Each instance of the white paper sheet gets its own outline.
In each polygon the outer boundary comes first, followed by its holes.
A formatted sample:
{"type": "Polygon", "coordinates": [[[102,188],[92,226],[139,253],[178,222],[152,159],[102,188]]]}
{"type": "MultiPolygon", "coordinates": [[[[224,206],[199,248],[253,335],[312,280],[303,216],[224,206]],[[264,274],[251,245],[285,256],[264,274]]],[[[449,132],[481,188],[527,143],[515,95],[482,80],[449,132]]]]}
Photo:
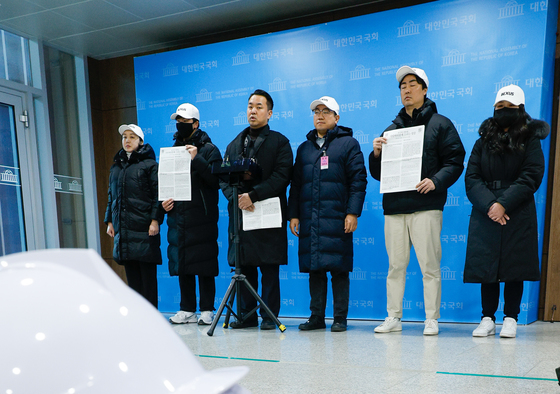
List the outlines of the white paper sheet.
{"type": "Polygon", "coordinates": [[[398,129],[385,132],[383,136],[387,138],[387,143],[382,147],[380,193],[389,193],[416,190],[415,186],[421,181],[421,173],[424,135],[425,125],[398,129]]]}
{"type": "Polygon", "coordinates": [[[270,228],[278,228],[282,226],[282,214],[280,200],[278,197],[275,197],[254,203],[255,209],[252,213],[246,210],[242,210],[243,230],[246,231],[270,228]]]}
{"type": "Polygon", "coordinates": [[[191,201],[191,175],[190,171],[191,165],[191,156],[184,146],[178,147],[160,148],[160,158],[158,176],[159,201],[163,201],[171,198],[177,201],[191,201]]]}

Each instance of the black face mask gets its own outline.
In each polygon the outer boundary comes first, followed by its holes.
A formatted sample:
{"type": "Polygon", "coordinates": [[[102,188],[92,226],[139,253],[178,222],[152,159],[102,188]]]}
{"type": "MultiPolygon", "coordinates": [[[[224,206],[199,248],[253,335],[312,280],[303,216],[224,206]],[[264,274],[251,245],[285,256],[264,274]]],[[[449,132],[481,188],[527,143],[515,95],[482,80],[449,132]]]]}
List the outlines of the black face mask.
{"type": "Polygon", "coordinates": [[[502,129],[508,128],[513,125],[518,118],[519,114],[518,108],[503,108],[498,110],[494,109],[494,119],[502,129]]]}
{"type": "Polygon", "coordinates": [[[184,140],[188,139],[191,135],[193,131],[193,123],[184,123],[178,122],[177,121],[176,126],[178,132],[178,136],[180,140],[184,140]]]}

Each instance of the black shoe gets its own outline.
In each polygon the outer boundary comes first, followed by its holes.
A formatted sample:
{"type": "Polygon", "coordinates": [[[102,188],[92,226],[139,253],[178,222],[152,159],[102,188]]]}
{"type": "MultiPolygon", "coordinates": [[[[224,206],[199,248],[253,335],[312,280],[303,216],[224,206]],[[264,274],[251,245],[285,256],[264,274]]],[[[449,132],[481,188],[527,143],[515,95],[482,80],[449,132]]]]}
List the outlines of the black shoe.
{"type": "Polygon", "coordinates": [[[316,315],[312,315],[308,320],[306,323],[303,323],[299,325],[299,329],[302,330],[309,330],[322,329],[326,328],[325,321],[324,323],[324,318],[316,315]]]}
{"type": "Polygon", "coordinates": [[[255,320],[251,319],[252,320],[240,321],[234,321],[228,324],[233,329],[237,329],[253,327],[257,327],[258,326],[258,322],[255,318],[255,320]]]}
{"type": "Polygon", "coordinates": [[[342,332],[347,330],[347,323],[346,318],[339,317],[335,317],[333,323],[331,327],[331,332],[342,332]]]}
{"type": "Polygon", "coordinates": [[[274,330],[276,327],[276,325],[274,321],[269,317],[264,317],[261,323],[260,328],[262,330],[274,330]]]}

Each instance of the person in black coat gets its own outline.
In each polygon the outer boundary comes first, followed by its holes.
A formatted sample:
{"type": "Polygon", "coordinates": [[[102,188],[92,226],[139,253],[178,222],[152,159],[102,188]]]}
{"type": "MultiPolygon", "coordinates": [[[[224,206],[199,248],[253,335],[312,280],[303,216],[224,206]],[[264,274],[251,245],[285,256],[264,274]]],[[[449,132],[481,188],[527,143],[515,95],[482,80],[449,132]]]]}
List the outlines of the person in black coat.
{"type": "Polygon", "coordinates": [[[215,294],[215,277],[219,274],[218,261],[219,248],[217,243],[219,211],[218,206],[219,181],[211,172],[212,163],[222,161],[220,152],[205,132],[199,129],[199,110],[191,104],[185,103],[179,106],[170,118],[177,121],[177,131],[174,135],[175,142],[173,146],[185,146],[191,157],[191,201],[176,201],[169,199],[162,202],[162,207],[167,214],[168,233],[168,247],[167,251],[170,276],[179,276],[181,300],[179,312],[168,320],[175,324],[197,322],[196,276],[198,276],[200,298],[199,307],[201,313],[197,324],[212,324],[215,294]]]}
{"type": "Polygon", "coordinates": [[[157,265],[162,264],[158,217],[158,167],[154,151],[149,144],[144,144],[144,134],[139,126],[132,124],[120,126],[118,130],[122,137],[122,148],[115,156],[110,172],[108,195],[108,202],[104,221],[107,225],[107,234],[114,238],[113,258],[119,264],[124,265],[129,286],[142,295],[157,308],[158,304],[157,275],[157,265]]]}
{"type": "Polygon", "coordinates": [[[514,84],[499,89],[494,106],[494,116],[484,121],[479,130],[480,137],[474,145],[468,164],[465,181],[467,195],[473,206],[469,226],[464,277],[464,283],[481,283],[482,321],[472,334],[477,338],[495,334],[495,314],[499,304],[500,282],[504,282],[504,319],[500,337],[515,337],[523,290],[523,281],[540,281],[538,249],[538,230],[534,194],[540,186],[545,170],[543,154],[540,141],[548,135],[549,127],[545,122],[531,119],[524,109],[525,99],[523,90],[514,84]]]}
{"type": "Polygon", "coordinates": [[[403,66],[396,73],[403,107],[393,122],[373,144],[373,151],[369,157],[370,171],[373,178],[380,180],[382,147],[387,141],[384,133],[390,130],[424,125],[424,134],[421,173],[421,181],[415,186],[415,190],[383,194],[383,206],[385,218],[385,240],[389,261],[389,269],[387,279],[387,308],[388,316],[383,323],[373,330],[378,333],[401,331],[402,306],[406,279],[406,270],[409,263],[411,245],[413,245],[423,277],[425,319],[424,335],[437,335],[439,331],[438,321],[440,314],[441,292],[441,275],[440,264],[442,252],[440,236],[443,218],[443,210],[447,197],[447,190],[455,183],[462,173],[465,151],[460,138],[452,122],[437,112],[436,104],[426,97],[429,82],[426,73],[422,69],[403,66]]]}
{"type": "MultiPolygon", "coordinates": [[[[249,96],[247,111],[247,117],[250,126],[242,131],[228,146],[223,161],[232,163],[243,158],[255,160],[263,171],[259,179],[245,180],[239,191],[238,207],[232,207],[233,197],[233,188],[228,182],[220,181],[221,189],[228,200],[229,222],[229,240],[228,261],[231,266],[235,266],[235,257],[233,239],[233,209],[254,211],[253,203],[275,197],[279,197],[282,213],[282,227],[247,231],[239,230],[241,270],[253,288],[258,291],[258,267],[260,268],[262,289],[261,298],[274,314],[278,316],[280,305],[279,265],[287,265],[287,205],[286,190],[291,178],[293,163],[293,154],[288,139],[280,133],[270,129],[268,121],[272,115],[273,101],[268,92],[258,89],[249,96]]],[[[241,303],[243,316],[257,306],[256,301],[243,285],[241,291],[241,303]]],[[[257,315],[252,315],[242,321],[234,321],[229,325],[233,328],[254,327],[258,325],[257,315]]],[[[262,324],[260,329],[275,329],[275,322],[261,309],[262,324]]]]}
{"type": "Polygon", "coordinates": [[[311,316],[307,322],[299,325],[300,330],[311,330],[325,328],[325,312],[327,293],[327,272],[331,272],[331,277],[334,305],[334,321],[330,330],[335,332],[346,331],[349,299],[349,273],[353,268],[353,233],[357,227],[357,219],[361,214],[366,193],[367,177],[363,156],[358,141],[352,137],[352,129],[337,125],[339,118],[339,106],[334,98],[326,96],[312,102],[310,107],[314,114],[315,129],[307,133],[307,141],[303,142],[298,148],[289,198],[290,231],[299,239],[299,263],[300,271],[309,273],[310,304],[311,316]]]}

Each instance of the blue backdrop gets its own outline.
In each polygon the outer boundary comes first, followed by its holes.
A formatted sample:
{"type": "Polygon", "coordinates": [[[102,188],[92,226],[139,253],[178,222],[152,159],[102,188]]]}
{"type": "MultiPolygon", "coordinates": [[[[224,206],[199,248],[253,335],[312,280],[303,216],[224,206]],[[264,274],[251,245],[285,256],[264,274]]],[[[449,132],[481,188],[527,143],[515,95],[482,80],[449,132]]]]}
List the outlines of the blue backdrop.
{"type": "MultiPolygon", "coordinates": [[[[309,102],[324,95],[334,96],[341,107],[339,124],[353,128],[367,161],[374,140],[392,121],[402,106],[395,72],[402,65],[424,68],[430,81],[428,96],[438,105],[438,111],[453,121],[467,150],[467,162],[481,122],[492,115],[495,94],[501,87],[512,83],[522,87],[526,95],[526,110],[534,117],[551,121],[553,72],[558,0],[527,2],[496,0],[441,1],[282,32],[135,58],[135,69],[138,121],[146,134],[146,140],[159,154],[159,147],[172,146],[175,123],[168,118],[182,102],[190,102],[200,109],[200,124],[223,153],[228,143],[247,125],[246,106],[249,93],[258,88],[268,90],[275,102],[270,127],[289,137],[294,153],[313,125],[309,102]]],[[[386,316],[386,279],[388,264],[383,232],[384,220],[378,182],[369,177],[364,211],[354,236],[355,253],[351,284],[349,318],[382,319],[386,316]]],[[[443,248],[441,321],[475,322],[480,320],[480,285],[462,283],[468,224],[471,207],[466,195],[462,177],[449,191],[441,239],[443,248]]],[[[309,313],[308,275],[299,273],[297,257],[297,239],[289,234],[289,265],[281,267],[281,316],[307,317],[309,313]]],[[[404,320],[424,320],[421,272],[413,254],[408,270],[404,304],[404,320]]],[[[178,311],[180,297],[177,278],[169,276],[166,263],[166,225],[162,229],[162,249],[165,264],[158,271],[161,311],[178,311]]],[[[217,280],[217,307],[232,277],[227,262],[227,218],[226,199],[220,196],[220,274],[217,280]]],[[[537,318],[539,282],[526,282],[519,323],[533,322],[537,318]]],[[[545,181],[536,195],[541,250],[545,208],[546,185],[545,181]]],[[[548,164],[549,138],[542,143],[548,164]]],[[[326,315],[332,315],[332,305],[329,301],[326,315]]]]}

